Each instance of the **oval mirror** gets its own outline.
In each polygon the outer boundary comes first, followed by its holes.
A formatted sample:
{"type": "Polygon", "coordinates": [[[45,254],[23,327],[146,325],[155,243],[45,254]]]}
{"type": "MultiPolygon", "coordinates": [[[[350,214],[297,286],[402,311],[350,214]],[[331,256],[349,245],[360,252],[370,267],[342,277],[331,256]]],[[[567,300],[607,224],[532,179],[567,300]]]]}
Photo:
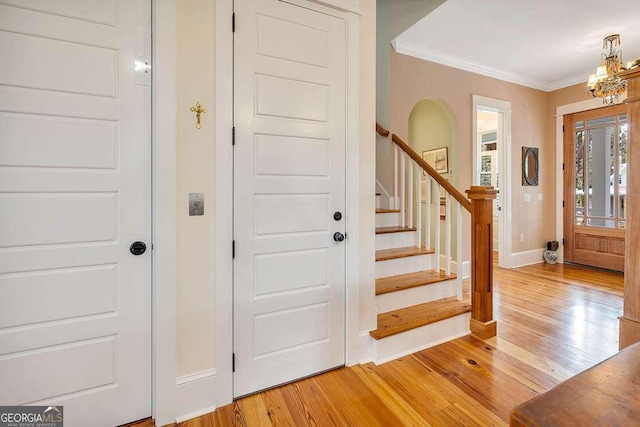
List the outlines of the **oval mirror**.
{"type": "Polygon", "coordinates": [[[522,152],[522,185],[527,186],[537,186],[538,184],[539,161],[538,156],[538,148],[532,147],[523,147],[522,152]]]}

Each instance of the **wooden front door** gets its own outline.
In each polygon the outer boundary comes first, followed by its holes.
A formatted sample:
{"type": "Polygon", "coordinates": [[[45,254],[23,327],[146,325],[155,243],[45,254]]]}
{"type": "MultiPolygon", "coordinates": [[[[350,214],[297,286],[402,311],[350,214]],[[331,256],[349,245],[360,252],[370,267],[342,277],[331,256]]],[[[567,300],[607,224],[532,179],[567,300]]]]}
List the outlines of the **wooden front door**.
{"type": "Polygon", "coordinates": [[[627,166],[626,158],[628,134],[627,105],[617,105],[609,107],[568,115],[564,119],[564,218],[565,240],[564,257],[566,261],[619,271],[624,271],[625,233],[625,206],[627,166]]]}

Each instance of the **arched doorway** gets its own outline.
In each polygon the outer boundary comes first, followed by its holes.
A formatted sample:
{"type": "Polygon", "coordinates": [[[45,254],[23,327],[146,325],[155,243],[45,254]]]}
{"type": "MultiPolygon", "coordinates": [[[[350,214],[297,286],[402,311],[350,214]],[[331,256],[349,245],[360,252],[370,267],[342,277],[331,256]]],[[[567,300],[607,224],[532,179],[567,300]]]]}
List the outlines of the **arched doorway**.
{"type": "MultiPolygon", "coordinates": [[[[408,122],[408,144],[429,163],[436,156],[441,163],[444,154],[446,166],[440,165],[436,168],[446,180],[458,188],[460,175],[458,166],[459,162],[458,145],[458,122],[452,110],[445,101],[433,98],[426,98],[417,102],[411,112],[408,122]]],[[[434,236],[434,228],[437,223],[440,228],[440,250],[444,252],[445,238],[445,198],[444,189],[439,196],[433,192],[430,193],[432,199],[428,201],[424,199],[427,192],[423,189],[427,181],[423,176],[420,185],[420,194],[422,230],[434,236]],[[440,209],[439,221],[433,221],[427,231],[426,216],[427,209],[435,203],[440,209]]],[[[458,242],[453,239],[452,244],[452,253],[457,253],[458,242]]],[[[463,245],[463,259],[468,259],[469,252],[465,249],[467,245],[463,245]]],[[[451,222],[454,231],[457,227],[456,218],[452,217],[451,222]]]]}

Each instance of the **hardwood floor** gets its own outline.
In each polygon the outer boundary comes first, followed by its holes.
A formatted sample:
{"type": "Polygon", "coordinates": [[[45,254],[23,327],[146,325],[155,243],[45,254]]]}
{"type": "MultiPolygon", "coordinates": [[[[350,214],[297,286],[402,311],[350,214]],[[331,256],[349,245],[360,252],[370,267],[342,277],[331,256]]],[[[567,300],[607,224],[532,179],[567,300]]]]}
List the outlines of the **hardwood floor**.
{"type": "Polygon", "coordinates": [[[487,426],[507,426],[510,411],[519,404],[616,353],[618,348],[618,318],[622,313],[622,274],[574,266],[539,264],[514,270],[495,269],[494,290],[495,298],[494,313],[498,323],[498,336],[485,341],[467,336],[379,366],[372,364],[343,368],[241,399],[210,414],[182,423],[179,427],[248,426],[487,426]]]}

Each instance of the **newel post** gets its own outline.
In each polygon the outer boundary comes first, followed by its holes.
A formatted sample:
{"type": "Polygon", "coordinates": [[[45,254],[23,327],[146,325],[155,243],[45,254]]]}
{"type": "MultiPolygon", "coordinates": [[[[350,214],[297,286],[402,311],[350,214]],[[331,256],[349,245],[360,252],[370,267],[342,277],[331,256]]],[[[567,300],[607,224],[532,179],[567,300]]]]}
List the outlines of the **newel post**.
{"type": "Polygon", "coordinates": [[[627,175],[625,208],[626,212],[624,284],[624,304],[623,315],[620,319],[619,347],[622,349],[640,340],[640,68],[635,68],[621,75],[627,80],[627,97],[626,102],[628,109],[629,137],[627,147],[627,175]]]}
{"type": "Polygon", "coordinates": [[[472,245],[471,258],[471,298],[472,312],[470,324],[471,332],[480,338],[485,339],[496,336],[497,324],[493,317],[493,202],[498,192],[492,187],[472,186],[466,192],[471,202],[471,217],[472,221],[471,238],[472,245]]]}

